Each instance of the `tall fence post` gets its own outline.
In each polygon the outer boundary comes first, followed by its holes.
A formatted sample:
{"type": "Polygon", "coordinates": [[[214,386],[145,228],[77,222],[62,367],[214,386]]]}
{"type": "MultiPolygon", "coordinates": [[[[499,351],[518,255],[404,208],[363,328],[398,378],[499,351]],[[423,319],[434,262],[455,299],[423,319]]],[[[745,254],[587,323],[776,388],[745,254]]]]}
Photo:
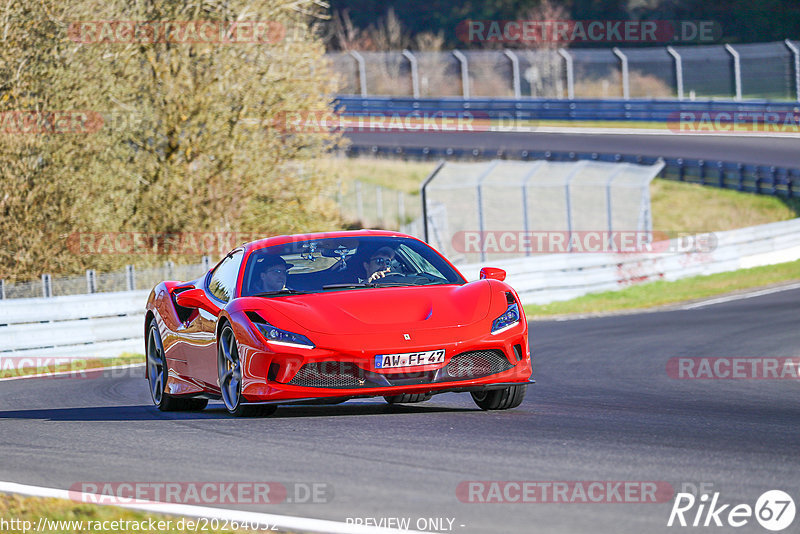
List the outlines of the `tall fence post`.
{"type": "Polygon", "coordinates": [[[42,282],[42,295],[44,298],[48,298],[52,297],[52,280],[50,274],[44,274],[41,276],[42,282]]]}
{"type": "Polygon", "coordinates": [[[357,209],[357,214],[358,220],[363,226],[364,222],[364,211],[363,206],[362,187],[360,181],[356,181],[355,184],[356,199],[357,209]]]}
{"type": "MultiPolygon", "coordinates": [[[[547,162],[541,160],[532,164],[530,171],[523,177],[522,184],[522,198],[523,220],[525,235],[529,235],[530,229],[528,206],[528,185],[531,178],[540,170],[542,166],[547,165],[547,162]]],[[[526,250],[526,256],[531,256],[531,251],[529,246],[526,250]]]]}
{"type": "Polygon", "coordinates": [[[424,240],[427,244],[429,241],[427,199],[426,192],[427,187],[443,167],[445,164],[445,160],[440,160],[436,167],[420,186],[420,192],[422,213],[423,231],[424,240]]]}
{"type": "Polygon", "coordinates": [[[404,192],[398,190],[397,193],[398,215],[398,225],[401,226],[406,223],[405,210],[405,199],[404,192]]]}
{"type": "Polygon", "coordinates": [[[733,70],[735,93],[735,100],[740,101],[742,98],[741,73],[740,57],[737,51],[729,44],[725,44],[725,48],[729,53],[733,60],[733,70]]]}
{"type": "Polygon", "coordinates": [[[96,281],[96,274],[95,270],[90,269],[86,271],[87,291],[89,294],[93,294],[97,292],[96,281]]]}
{"type": "Polygon", "coordinates": [[[133,265],[126,265],[126,287],[128,291],[132,291],[136,289],[135,278],[135,269],[133,265]]]}
{"type": "Polygon", "coordinates": [[[383,195],[383,191],[382,187],[378,186],[376,188],[376,214],[379,225],[384,225],[383,195]]]}
{"type": "Polygon", "coordinates": [[[627,56],[617,47],[614,47],[613,50],[614,55],[618,57],[621,63],[622,85],[623,98],[627,101],[630,97],[629,77],[628,60],[627,56]]]}
{"type": "Polygon", "coordinates": [[[5,292],[5,283],[4,279],[0,279],[0,300],[5,300],[6,297],[5,292]]]}
{"type": "Polygon", "coordinates": [[[360,93],[362,97],[368,97],[367,89],[366,70],[365,61],[363,57],[359,52],[352,50],[349,54],[356,60],[358,67],[359,77],[360,93]]]}
{"type": "Polygon", "coordinates": [[[208,272],[210,270],[211,266],[211,261],[210,256],[206,255],[205,254],[202,258],[202,267],[204,272],[208,272]]]}
{"type": "Polygon", "coordinates": [[[485,228],[484,213],[482,199],[482,183],[494,169],[498,164],[500,160],[495,160],[490,162],[487,169],[483,171],[477,180],[476,192],[477,196],[478,221],[479,225],[479,232],[481,247],[480,257],[482,262],[486,260],[486,252],[484,244],[485,242],[484,236],[485,228]]]}
{"type": "Polygon", "coordinates": [[[577,174],[583,170],[587,163],[587,160],[583,160],[576,163],[573,168],[566,177],[565,182],[566,214],[568,237],[568,245],[567,250],[571,253],[572,243],[572,235],[573,227],[572,220],[571,197],[570,186],[571,182],[577,174]]]}
{"type": "Polygon", "coordinates": [[[671,46],[667,46],[666,49],[669,54],[674,58],[675,62],[676,89],[678,100],[684,100],[683,72],[682,65],[682,59],[679,53],[671,46]]]}
{"type": "Polygon", "coordinates": [[[403,50],[402,54],[409,62],[410,66],[410,70],[412,82],[412,94],[415,99],[419,99],[420,97],[419,75],[418,70],[418,65],[416,57],[407,49],[403,50]]]}
{"type": "Polygon", "coordinates": [[[564,49],[562,48],[557,51],[565,60],[565,64],[567,87],[567,95],[568,99],[572,100],[575,98],[574,87],[574,68],[572,55],[564,49]]]}
{"type": "Polygon", "coordinates": [[[459,50],[453,50],[452,54],[456,57],[460,64],[461,69],[462,91],[463,98],[466,99],[470,98],[469,77],[469,70],[467,57],[459,50]]]}
{"type": "Polygon", "coordinates": [[[795,86],[795,95],[798,102],[800,102],[800,49],[793,43],[787,38],[784,42],[787,47],[791,52],[793,57],[793,70],[795,86]]]}
{"type": "Polygon", "coordinates": [[[520,74],[519,61],[517,55],[513,51],[506,49],[504,51],[504,55],[510,59],[512,67],[512,82],[514,94],[515,99],[521,99],[521,85],[520,74]]]}

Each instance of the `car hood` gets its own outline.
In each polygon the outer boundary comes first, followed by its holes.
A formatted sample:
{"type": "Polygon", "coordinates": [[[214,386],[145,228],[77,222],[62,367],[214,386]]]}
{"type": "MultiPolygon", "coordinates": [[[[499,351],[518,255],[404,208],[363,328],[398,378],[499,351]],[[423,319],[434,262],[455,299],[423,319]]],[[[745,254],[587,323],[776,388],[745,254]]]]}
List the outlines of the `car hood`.
{"type": "Polygon", "coordinates": [[[350,334],[388,332],[402,328],[408,330],[431,329],[469,325],[484,320],[488,314],[491,301],[491,285],[484,280],[461,285],[375,288],[356,289],[264,299],[259,299],[266,318],[276,311],[310,331],[331,334],[350,334]]]}

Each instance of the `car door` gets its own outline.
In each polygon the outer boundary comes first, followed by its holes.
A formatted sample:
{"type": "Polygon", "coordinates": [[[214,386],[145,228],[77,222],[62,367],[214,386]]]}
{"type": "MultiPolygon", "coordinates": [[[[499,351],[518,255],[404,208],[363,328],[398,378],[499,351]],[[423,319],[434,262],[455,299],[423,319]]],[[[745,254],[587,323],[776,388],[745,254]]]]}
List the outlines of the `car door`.
{"type": "MultiPolygon", "coordinates": [[[[216,332],[217,316],[205,310],[199,309],[196,317],[186,328],[184,332],[185,339],[190,340],[191,349],[187,349],[187,359],[190,375],[206,385],[214,388],[218,387],[216,332]]],[[[228,254],[209,274],[205,279],[203,288],[209,298],[213,303],[222,308],[233,298],[239,271],[243,256],[243,250],[237,249],[228,254]]]]}

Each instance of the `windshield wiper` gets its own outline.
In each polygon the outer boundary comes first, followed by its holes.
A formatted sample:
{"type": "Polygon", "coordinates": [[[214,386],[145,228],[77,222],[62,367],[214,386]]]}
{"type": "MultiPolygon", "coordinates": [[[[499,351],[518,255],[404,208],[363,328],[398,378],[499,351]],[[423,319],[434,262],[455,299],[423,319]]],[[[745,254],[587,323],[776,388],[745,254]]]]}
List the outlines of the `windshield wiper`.
{"type": "Polygon", "coordinates": [[[337,289],[360,288],[371,288],[380,287],[374,283],[339,283],[337,284],[332,284],[324,285],[322,289],[326,290],[331,289],[337,289]]]}
{"type": "Polygon", "coordinates": [[[267,297],[285,295],[304,294],[308,294],[312,292],[307,291],[303,291],[286,288],[284,289],[258,293],[249,296],[258,297],[267,297]]]}

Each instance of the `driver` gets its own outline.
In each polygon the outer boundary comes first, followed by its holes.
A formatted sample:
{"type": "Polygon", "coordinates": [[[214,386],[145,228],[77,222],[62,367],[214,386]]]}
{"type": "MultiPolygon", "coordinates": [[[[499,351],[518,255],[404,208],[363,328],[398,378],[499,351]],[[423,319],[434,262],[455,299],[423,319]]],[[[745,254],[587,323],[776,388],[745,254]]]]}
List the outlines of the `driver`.
{"type": "Polygon", "coordinates": [[[370,257],[368,261],[362,263],[367,276],[366,283],[371,283],[377,279],[385,277],[391,270],[391,264],[395,257],[395,252],[390,246],[385,246],[376,250],[370,257]]]}
{"type": "Polygon", "coordinates": [[[260,282],[256,284],[256,292],[267,292],[284,290],[287,279],[287,271],[294,265],[286,263],[280,255],[272,254],[264,256],[263,260],[259,261],[261,270],[259,274],[260,282]]]}

